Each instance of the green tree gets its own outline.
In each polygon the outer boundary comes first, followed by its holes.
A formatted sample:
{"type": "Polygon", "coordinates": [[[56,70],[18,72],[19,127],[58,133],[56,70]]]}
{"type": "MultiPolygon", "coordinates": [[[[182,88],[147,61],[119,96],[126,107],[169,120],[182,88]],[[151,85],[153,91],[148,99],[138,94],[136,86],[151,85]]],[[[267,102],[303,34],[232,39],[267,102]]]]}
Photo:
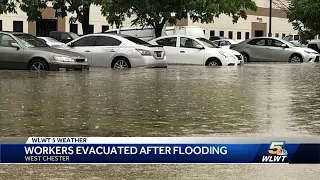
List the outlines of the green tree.
{"type": "Polygon", "coordinates": [[[198,21],[204,23],[209,23],[213,22],[215,18],[222,14],[226,14],[233,17],[233,22],[236,23],[239,18],[247,18],[245,11],[248,9],[253,10],[257,9],[255,2],[251,0],[99,0],[99,4],[101,5],[101,11],[111,25],[120,26],[126,17],[131,17],[134,15],[135,17],[132,21],[132,25],[151,26],[155,29],[156,37],[161,36],[161,32],[166,22],[172,24],[176,24],[177,21],[188,17],[188,13],[193,21],[198,21]],[[171,16],[173,12],[176,16],[171,16]]]}
{"type": "Polygon", "coordinates": [[[0,15],[3,14],[12,13],[16,13],[16,6],[17,2],[14,0],[0,0],[0,15]]]}
{"type": "Polygon", "coordinates": [[[88,34],[89,32],[89,21],[90,7],[92,4],[96,4],[94,0],[21,0],[20,7],[23,11],[27,13],[28,17],[28,21],[35,21],[41,18],[42,10],[47,7],[47,3],[50,2],[53,4],[53,7],[56,11],[56,17],[64,17],[68,15],[68,13],[72,13],[76,15],[72,17],[71,16],[69,24],[70,23],[74,23],[78,20],[80,22],[82,26],[83,34],[88,34]]]}
{"type": "Polygon", "coordinates": [[[301,42],[304,43],[308,40],[313,39],[315,35],[319,34],[320,32],[320,14],[319,10],[320,6],[320,1],[318,0],[312,0],[314,1],[306,0],[290,0],[288,8],[286,10],[287,15],[289,20],[293,25],[294,29],[297,30],[300,37],[301,42]]]}

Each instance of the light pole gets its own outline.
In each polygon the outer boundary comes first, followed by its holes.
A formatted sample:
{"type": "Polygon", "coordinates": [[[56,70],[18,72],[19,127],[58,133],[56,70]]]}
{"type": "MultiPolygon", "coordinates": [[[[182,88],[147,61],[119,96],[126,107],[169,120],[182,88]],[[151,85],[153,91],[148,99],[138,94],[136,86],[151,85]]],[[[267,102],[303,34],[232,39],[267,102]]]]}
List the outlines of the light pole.
{"type": "Polygon", "coordinates": [[[272,0],[270,0],[269,13],[269,31],[268,36],[271,37],[272,37],[272,33],[271,29],[272,25],[272,0]]]}

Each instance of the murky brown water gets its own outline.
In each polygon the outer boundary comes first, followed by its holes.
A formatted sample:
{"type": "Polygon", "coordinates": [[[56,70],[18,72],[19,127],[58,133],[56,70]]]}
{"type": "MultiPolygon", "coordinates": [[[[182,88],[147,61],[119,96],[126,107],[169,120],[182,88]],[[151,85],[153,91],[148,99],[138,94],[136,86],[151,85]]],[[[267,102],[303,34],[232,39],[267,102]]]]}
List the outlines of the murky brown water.
{"type": "MultiPolygon", "coordinates": [[[[89,72],[57,72],[37,73],[22,71],[0,71],[0,136],[4,137],[13,136],[153,136],[299,136],[320,135],[320,64],[307,63],[298,65],[286,64],[251,64],[244,67],[230,67],[216,68],[177,66],[173,66],[166,69],[133,69],[126,71],[121,71],[106,69],[93,69],[89,72]]],[[[320,166],[307,165],[271,166],[243,165],[114,165],[94,166],[90,165],[64,166],[38,166],[0,166],[0,179],[76,179],[254,179],[258,177],[264,179],[319,179],[320,166]]]]}

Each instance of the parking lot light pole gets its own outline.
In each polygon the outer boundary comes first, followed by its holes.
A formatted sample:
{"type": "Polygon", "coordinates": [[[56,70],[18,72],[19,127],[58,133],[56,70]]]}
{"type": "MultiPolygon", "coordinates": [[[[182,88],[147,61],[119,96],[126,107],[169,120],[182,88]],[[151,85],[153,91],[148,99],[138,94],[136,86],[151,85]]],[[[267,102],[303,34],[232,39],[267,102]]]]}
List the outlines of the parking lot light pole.
{"type": "Polygon", "coordinates": [[[272,25],[272,0],[270,0],[269,13],[269,31],[268,36],[271,37],[272,37],[272,33],[271,29],[272,25]]]}

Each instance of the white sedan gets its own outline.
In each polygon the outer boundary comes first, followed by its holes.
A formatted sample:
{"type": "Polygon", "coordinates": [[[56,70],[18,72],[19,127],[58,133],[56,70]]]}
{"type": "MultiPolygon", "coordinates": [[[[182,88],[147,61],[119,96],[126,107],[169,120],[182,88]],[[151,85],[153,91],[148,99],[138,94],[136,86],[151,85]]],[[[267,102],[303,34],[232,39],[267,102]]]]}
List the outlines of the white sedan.
{"type": "Polygon", "coordinates": [[[148,42],[151,44],[164,46],[165,52],[166,52],[167,60],[168,64],[183,64],[194,65],[217,66],[232,66],[241,65],[244,63],[242,55],[238,52],[230,49],[224,49],[217,46],[210,41],[204,38],[182,35],[172,35],[160,37],[148,42]]]}
{"type": "Polygon", "coordinates": [[[236,44],[240,43],[239,42],[231,39],[219,39],[221,40],[216,40],[212,41],[213,43],[222,48],[224,48],[229,49],[231,45],[236,44]]]}
{"type": "Polygon", "coordinates": [[[82,36],[79,38],[68,43],[64,46],[58,47],[57,48],[71,51],[76,52],[82,54],[87,57],[89,63],[91,67],[108,67],[120,69],[126,68],[139,67],[167,67],[167,61],[164,50],[162,46],[154,46],[140,39],[130,36],[118,34],[96,33],[98,34],[91,34],[82,36]]]}

